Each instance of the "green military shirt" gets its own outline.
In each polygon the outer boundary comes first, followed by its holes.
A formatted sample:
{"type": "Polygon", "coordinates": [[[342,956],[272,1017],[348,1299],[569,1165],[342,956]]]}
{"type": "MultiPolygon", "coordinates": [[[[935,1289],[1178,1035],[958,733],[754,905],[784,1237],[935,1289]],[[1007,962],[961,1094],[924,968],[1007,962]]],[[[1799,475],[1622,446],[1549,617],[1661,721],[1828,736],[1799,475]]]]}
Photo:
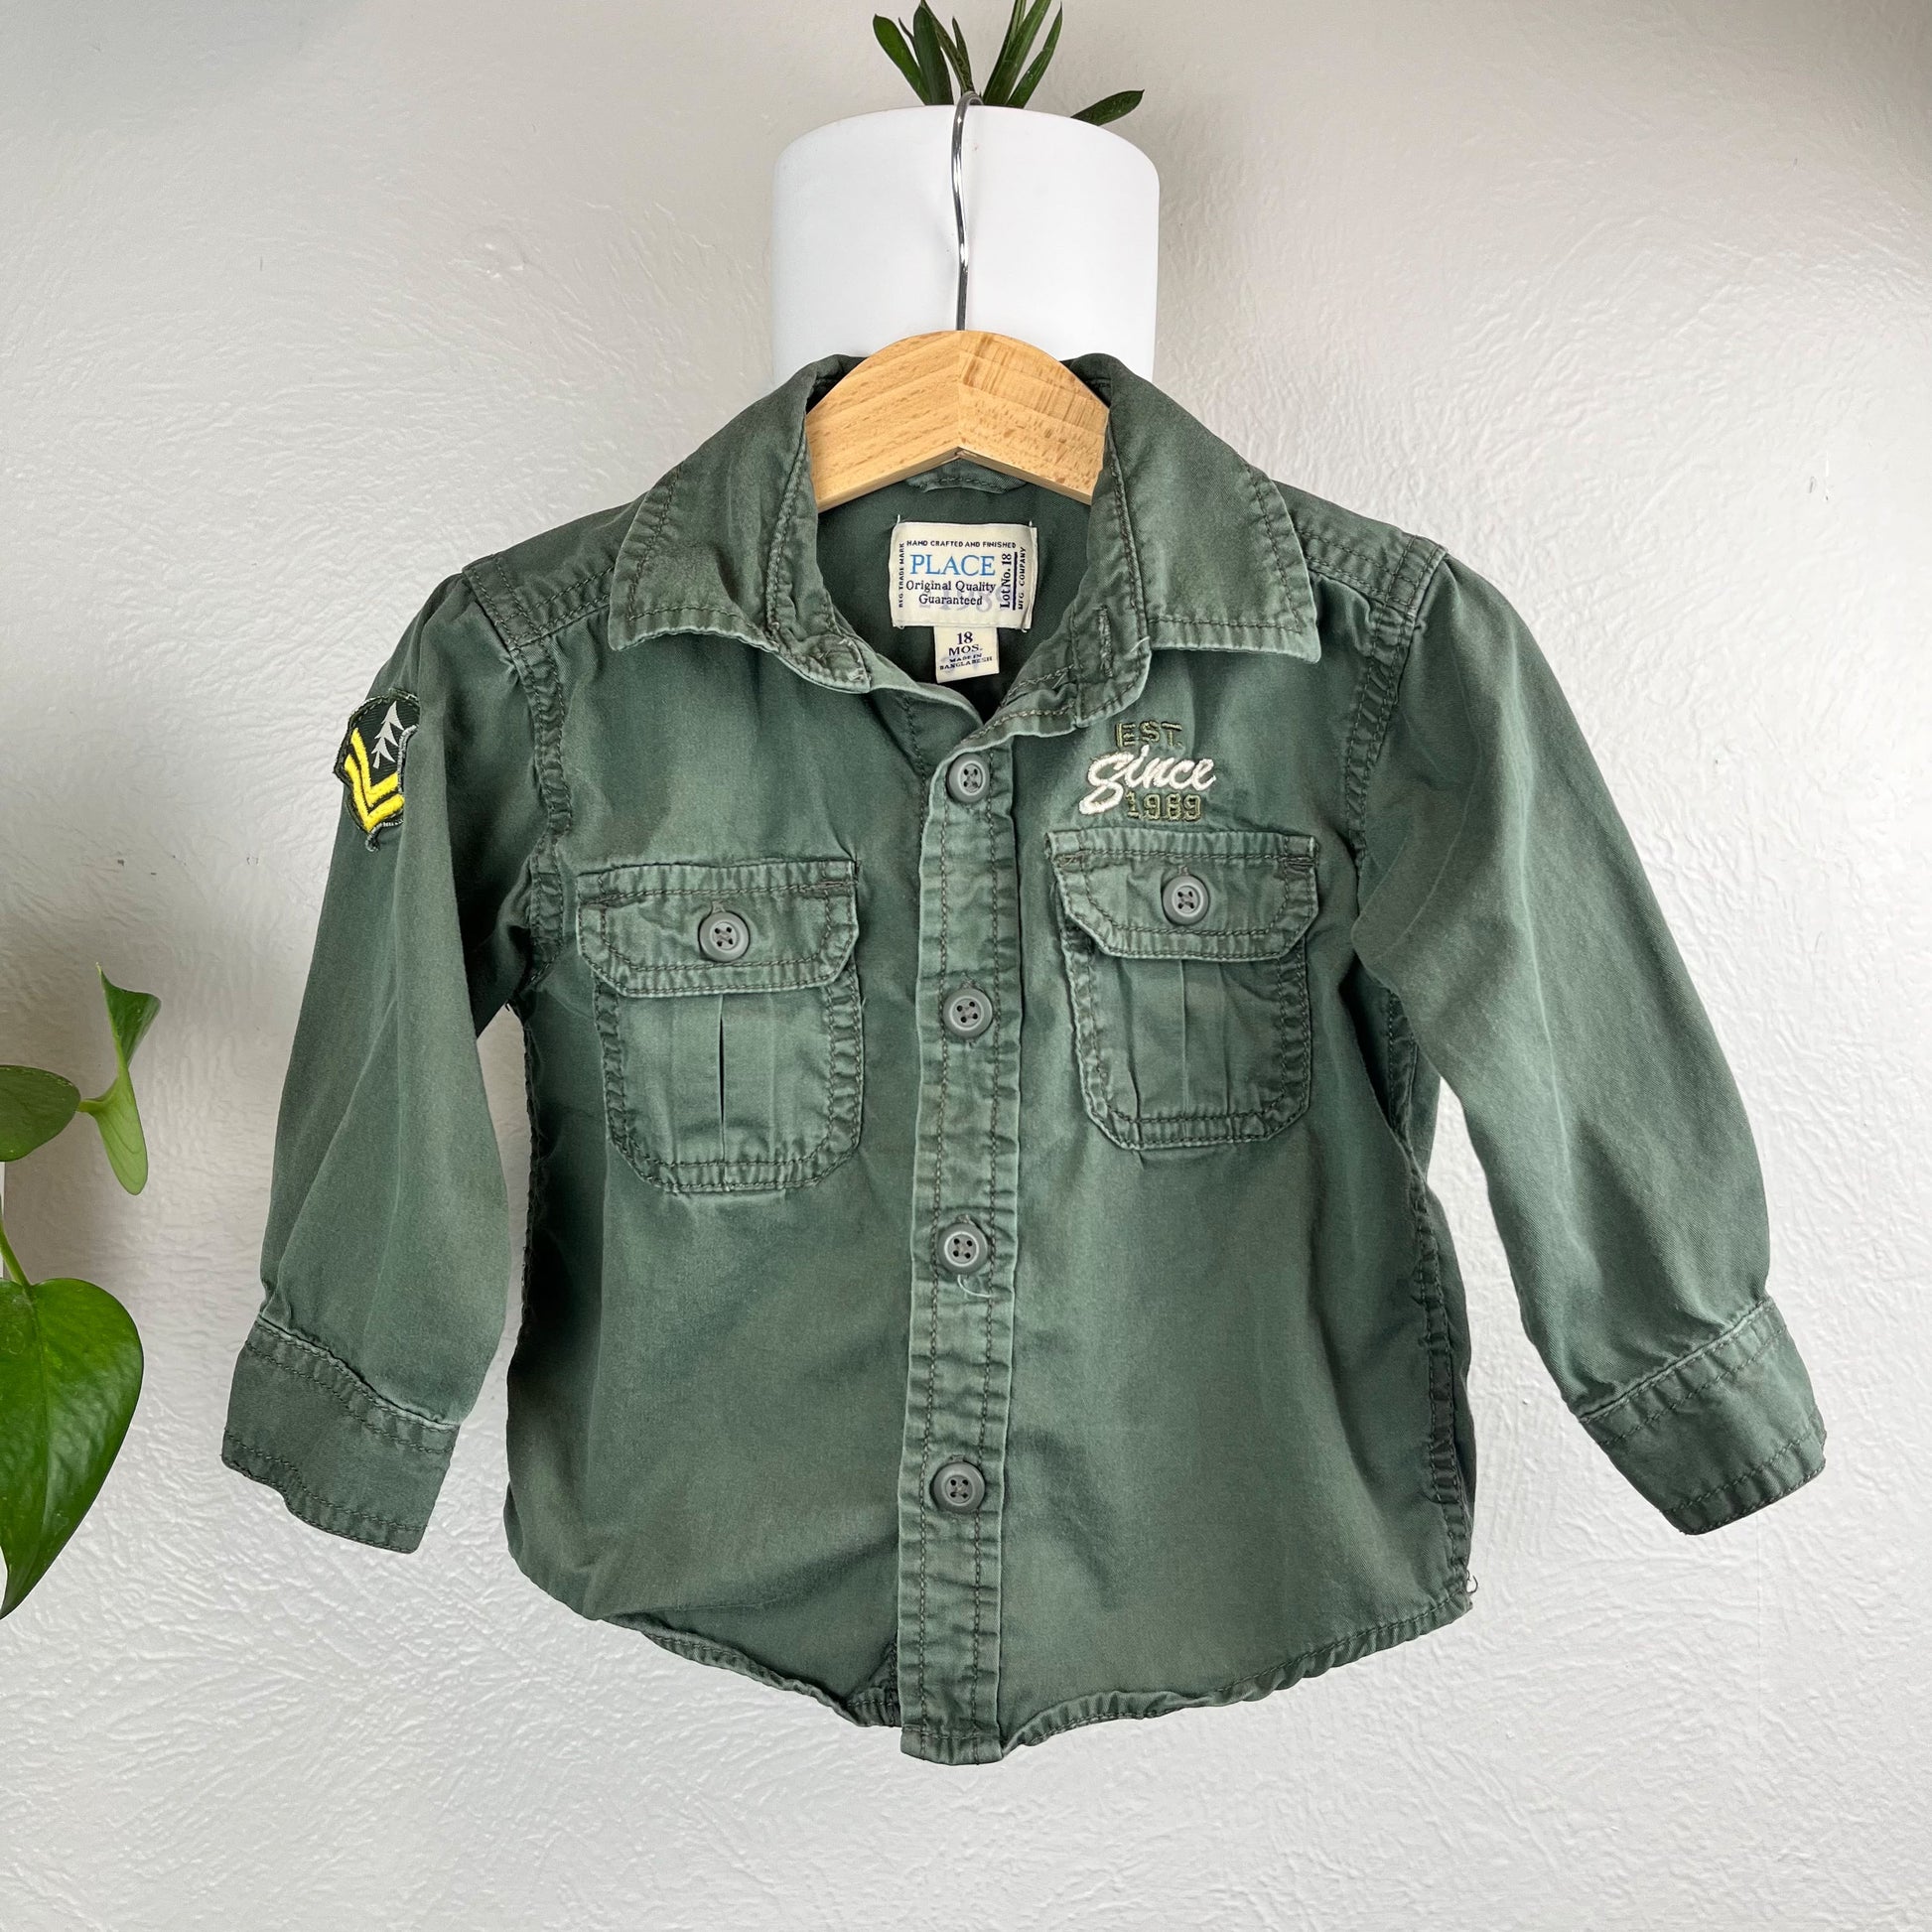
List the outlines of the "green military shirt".
{"type": "Polygon", "coordinates": [[[355,713],[337,759],[345,803],[281,1112],[260,1313],[237,1361],[223,1456],[325,1531],[413,1550],[502,1330],[510,1229],[475,1036],[505,1004],[522,1023],[534,1150],[519,1327],[509,1375],[507,1537],[526,1575],[577,1610],[900,1732],[915,1757],[979,1763],[1083,1724],[1256,1697],[1462,1615],[1476,1478],[1464,1299],[1445,1218],[1426,1178],[1440,1078],[1463,1105],[1529,1331],[1565,1402],[1637,1490],[1685,1532],[1709,1531],[1779,1498],[1820,1470],[1824,1432],[1801,1361],[1770,1297],[1761,1180],[1738,1095],[1615,809],[1544,658],[1503,597],[1437,546],[1276,483],[1111,356],[1070,360],[1112,409],[1091,507],[960,461],[818,514],[802,416],[855,356],[810,363],[720,430],[637,500],[520,541],[438,584],[355,713]],[[1029,571],[1030,624],[993,625],[999,666],[937,682],[932,627],[895,619],[897,524],[1022,528],[996,558],[1029,571]]]}

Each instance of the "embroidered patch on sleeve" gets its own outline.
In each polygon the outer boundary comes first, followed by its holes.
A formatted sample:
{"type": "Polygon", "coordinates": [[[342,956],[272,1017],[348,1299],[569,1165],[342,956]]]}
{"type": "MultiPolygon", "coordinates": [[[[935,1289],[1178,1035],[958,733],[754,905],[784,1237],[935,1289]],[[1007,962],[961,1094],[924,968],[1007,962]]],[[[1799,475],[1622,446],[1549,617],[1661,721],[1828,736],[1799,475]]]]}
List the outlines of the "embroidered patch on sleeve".
{"type": "Polygon", "coordinates": [[[414,694],[396,691],[371,698],[352,714],[337,762],[337,771],[345,786],[346,810],[362,830],[372,850],[383,828],[400,824],[404,810],[403,768],[409,741],[417,727],[421,710],[414,694]]]}

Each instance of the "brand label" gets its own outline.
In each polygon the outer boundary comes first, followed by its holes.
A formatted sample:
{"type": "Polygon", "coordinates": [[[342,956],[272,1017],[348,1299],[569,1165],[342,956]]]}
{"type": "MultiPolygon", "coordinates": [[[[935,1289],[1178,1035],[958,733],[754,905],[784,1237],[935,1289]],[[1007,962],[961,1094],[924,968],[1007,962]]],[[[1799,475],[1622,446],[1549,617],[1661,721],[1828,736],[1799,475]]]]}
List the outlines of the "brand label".
{"type": "Polygon", "coordinates": [[[1020,524],[964,524],[904,521],[895,526],[889,557],[889,599],[894,626],[928,624],[957,632],[1029,627],[1032,619],[1037,546],[1033,526],[1020,524]]]}

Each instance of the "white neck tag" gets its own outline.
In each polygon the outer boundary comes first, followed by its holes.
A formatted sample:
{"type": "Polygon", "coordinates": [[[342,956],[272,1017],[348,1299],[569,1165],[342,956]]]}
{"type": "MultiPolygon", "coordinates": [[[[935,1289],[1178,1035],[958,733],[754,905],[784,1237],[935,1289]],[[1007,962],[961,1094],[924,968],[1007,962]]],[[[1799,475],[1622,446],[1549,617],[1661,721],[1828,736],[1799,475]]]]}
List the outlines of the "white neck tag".
{"type": "Polygon", "coordinates": [[[998,628],[994,627],[959,628],[934,626],[934,676],[936,681],[945,682],[997,673],[999,666],[998,628]]]}
{"type": "Polygon", "coordinates": [[[894,527],[889,563],[889,599],[894,626],[928,624],[935,630],[935,678],[942,682],[989,674],[998,670],[998,628],[1027,628],[1031,623],[1036,568],[1036,537],[1032,525],[1005,523],[971,524],[903,521],[894,527]]]}

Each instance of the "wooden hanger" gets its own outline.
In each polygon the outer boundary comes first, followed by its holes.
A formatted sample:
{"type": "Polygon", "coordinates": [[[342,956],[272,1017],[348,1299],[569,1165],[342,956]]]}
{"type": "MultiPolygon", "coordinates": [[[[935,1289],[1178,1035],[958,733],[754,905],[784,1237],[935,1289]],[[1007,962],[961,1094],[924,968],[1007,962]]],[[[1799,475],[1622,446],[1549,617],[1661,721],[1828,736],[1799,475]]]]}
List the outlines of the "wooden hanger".
{"type": "Polygon", "coordinates": [[[804,426],[817,505],[820,511],[962,456],[1084,502],[1091,502],[1102,460],[1108,407],[1058,359],[1017,338],[964,328],[968,263],[962,185],[962,130],[965,111],[980,98],[969,90],[956,103],[952,131],[952,187],[959,262],[955,328],[899,339],[862,359],[806,414],[804,426]]]}

